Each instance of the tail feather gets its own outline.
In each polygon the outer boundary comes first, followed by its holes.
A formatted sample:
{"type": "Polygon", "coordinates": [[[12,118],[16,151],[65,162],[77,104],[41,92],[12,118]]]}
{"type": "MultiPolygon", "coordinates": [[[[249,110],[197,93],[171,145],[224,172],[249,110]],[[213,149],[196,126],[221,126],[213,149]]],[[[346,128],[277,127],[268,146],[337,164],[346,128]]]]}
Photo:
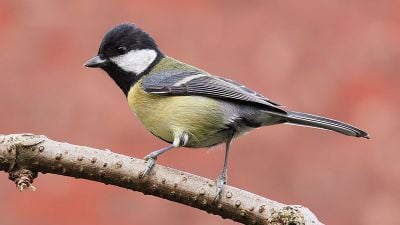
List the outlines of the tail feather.
{"type": "Polygon", "coordinates": [[[285,117],[286,122],[291,124],[311,127],[324,129],[334,131],[346,135],[350,136],[361,137],[369,139],[368,133],[357,128],[351,125],[335,120],[315,115],[298,112],[288,111],[288,113],[285,117]]]}

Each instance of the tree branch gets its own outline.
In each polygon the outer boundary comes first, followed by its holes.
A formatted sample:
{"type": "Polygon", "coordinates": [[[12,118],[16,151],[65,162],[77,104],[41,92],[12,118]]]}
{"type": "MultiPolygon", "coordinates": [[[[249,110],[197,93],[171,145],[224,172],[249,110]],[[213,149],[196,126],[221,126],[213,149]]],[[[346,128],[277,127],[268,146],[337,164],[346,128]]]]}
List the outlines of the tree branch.
{"type": "Polygon", "coordinates": [[[50,173],[102,182],[156,196],[193,207],[245,224],[292,225],[321,224],[311,211],[302,206],[282,204],[240,189],[226,185],[223,190],[221,199],[215,200],[215,181],[160,165],[155,165],[148,175],[141,179],[140,175],[146,166],[143,160],[117,154],[107,150],[100,150],[92,148],[53,141],[44,136],[29,134],[13,134],[11,135],[0,135],[0,171],[8,172],[10,180],[13,180],[21,191],[29,187],[33,189],[32,182],[37,176],[37,172],[50,173]]]}

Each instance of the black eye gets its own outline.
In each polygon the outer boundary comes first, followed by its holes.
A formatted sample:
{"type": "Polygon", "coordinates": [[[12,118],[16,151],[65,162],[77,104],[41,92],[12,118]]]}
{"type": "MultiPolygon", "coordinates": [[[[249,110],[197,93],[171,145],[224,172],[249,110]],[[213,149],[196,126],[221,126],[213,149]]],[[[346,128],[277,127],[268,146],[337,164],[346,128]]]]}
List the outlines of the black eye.
{"type": "Polygon", "coordinates": [[[128,51],[127,50],[125,46],[121,46],[117,48],[117,53],[120,55],[124,54],[128,51]]]}

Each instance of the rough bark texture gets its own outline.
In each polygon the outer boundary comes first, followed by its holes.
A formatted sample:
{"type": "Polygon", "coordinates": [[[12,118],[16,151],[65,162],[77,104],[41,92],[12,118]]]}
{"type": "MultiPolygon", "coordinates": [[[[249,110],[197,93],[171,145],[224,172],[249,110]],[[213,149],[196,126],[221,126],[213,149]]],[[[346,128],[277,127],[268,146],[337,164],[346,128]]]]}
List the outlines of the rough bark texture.
{"type": "Polygon", "coordinates": [[[145,167],[145,161],[104,150],[100,150],[92,148],[53,141],[44,136],[28,134],[13,134],[11,135],[0,135],[0,171],[9,172],[9,178],[16,183],[18,189],[22,191],[27,188],[33,188],[32,183],[38,172],[45,173],[50,173],[96,181],[121,187],[141,192],[184,204],[193,207],[245,224],[297,225],[310,224],[316,225],[321,224],[311,211],[302,206],[282,204],[240,189],[226,185],[223,190],[221,199],[215,200],[215,181],[156,164],[149,174],[143,178],[140,176],[145,167]]]}

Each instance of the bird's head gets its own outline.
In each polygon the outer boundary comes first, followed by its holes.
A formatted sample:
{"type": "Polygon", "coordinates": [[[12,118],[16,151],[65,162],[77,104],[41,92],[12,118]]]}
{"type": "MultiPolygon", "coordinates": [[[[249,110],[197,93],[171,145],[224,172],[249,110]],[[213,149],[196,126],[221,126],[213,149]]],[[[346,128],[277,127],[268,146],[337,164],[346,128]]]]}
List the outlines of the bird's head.
{"type": "Polygon", "coordinates": [[[125,23],[116,26],[106,33],[100,45],[98,53],[96,56],[90,59],[84,64],[86,67],[101,68],[108,73],[126,94],[133,82],[139,78],[138,76],[142,74],[153,66],[157,60],[163,57],[156,43],[152,37],[134,24],[125,23]]]}

